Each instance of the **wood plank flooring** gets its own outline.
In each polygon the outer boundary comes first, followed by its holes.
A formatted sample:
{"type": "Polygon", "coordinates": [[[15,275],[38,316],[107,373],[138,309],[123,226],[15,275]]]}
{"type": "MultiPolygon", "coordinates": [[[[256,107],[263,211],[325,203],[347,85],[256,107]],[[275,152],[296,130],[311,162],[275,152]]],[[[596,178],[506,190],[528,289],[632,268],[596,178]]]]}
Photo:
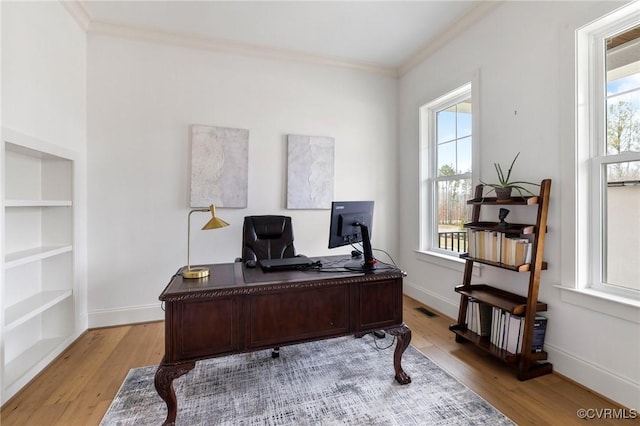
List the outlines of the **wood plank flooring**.
{"type": "MultiPolygon", "coordinates": [[[[164,322],[151,323],[89,330],[19,394],[2,407],[0,418],[1,426],[22,425],[34,426],[45,425],[98,425],[130,368],[159,364],[164,351],[164,322]]],[[[523,382],[518,381],[512,369],[470,345],[455,343],[453,334],[447,328],[453,320],[433,311],[437,316],[429,317],[417,309],[425,306],[410,298],[404,297],[404,320],[412,331],[412,344],[444,369],[520,425],[568,425],[589,423],[593,425],[640,425],[640,419],[580,419],[576,414],[579,409],[611,409],[621,415],[620,407],[556,374],[549,375],[523,382]]],[[[405,370],[410,374],[410,366],[404,365],[405,370]]],[[[634,413],[626,411],[628,417],[634,413]]]]}

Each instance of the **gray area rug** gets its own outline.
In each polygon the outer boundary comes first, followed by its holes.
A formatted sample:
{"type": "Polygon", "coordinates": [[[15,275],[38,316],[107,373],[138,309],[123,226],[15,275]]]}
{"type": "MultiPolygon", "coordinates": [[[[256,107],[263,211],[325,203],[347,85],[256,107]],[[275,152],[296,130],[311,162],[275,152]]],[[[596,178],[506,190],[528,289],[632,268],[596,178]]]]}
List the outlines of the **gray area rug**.
{"type": "MultiPolygon", "coordinates": [[[[393,353],[395,344],[387,349],[378,349],[392,344],[392,338],[376,339],[369,335],[358,340],[352,336],[283,347],[280,358],[272,359],[270,350],[216,358],[198,362],[193,370],[173,382],[178,401],[177,425],[450,425],[514,425],[508,418],[413,347],[409,346],[403,356],[402,366],[413,382],[407,385],[400,385],[394,380],[393,353]]],[[[161,425],[166,416],[166,405],[156,393],[153,382],[156,366],[131,369],[100,425],[161,425]]]]}

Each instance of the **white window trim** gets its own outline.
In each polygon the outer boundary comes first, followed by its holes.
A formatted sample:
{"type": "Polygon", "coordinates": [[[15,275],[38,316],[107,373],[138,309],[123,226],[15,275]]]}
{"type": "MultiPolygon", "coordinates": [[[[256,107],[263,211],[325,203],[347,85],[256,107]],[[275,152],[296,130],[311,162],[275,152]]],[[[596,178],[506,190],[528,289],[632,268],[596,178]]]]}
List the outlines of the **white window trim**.
{"type": "MultiPolygon", "coordinates": [[[[633,2],[581,28],[576,31],[576,137],[575,154],[576,168],[573,177],[576,189],[574,209],[568,209],[573,213],[574,223],[573,238],[563,238],[563,243],[575,250],[575,258],[563,260],[563,284],[555,287],[561,288],[561,300],[612,316],[635,322],[640,324],[640,298],[637,292],[628,291],[611,291],[600,283],[593,285],[593,277],[601,277],[600,255],[602,219],[600,209],[593,208],[595,200],[599,202],[603,194],[598,175],[602,168],[601,159],[596,160],[592,158],[601,144],[597,139],[601,139],[607,133],[604,128],[605,112],[604,93],[600,89],[604,76],[604,55],[603,40],[627,28],[635,26],[640,19],[640,10],[637,6],[639,2],[633,2]],[[589,179],[596,179],[597,183],[589,179]]],[[[562,226],[571,226],[571,220],[564,216],[562,226]]],[[[635,158],[635,154],[622,154],[624,158],[630,160],[635,158]]],[[[564,253],[570,248],[566,247],[564,253]]]]}
{"type": "MultiPolygon", "coordinates": [[[[472,108],[472,187],[478,183],[476,177],[479,166],[479,137],[480,133],[479,122],[480,113],[479,90],[480,86],[478,69],[471,76],[458,84],[450,86],[450,90],[441,90],[448,93],[431,101],[425,102],[418,106],[419,122],[419,144],[420,148],[419,163],[419,174],[420,178],[419,193],[420,210],[419,231],[419,246],[415,251],[417,260],[423,261],[463,272],[465,265],[465,261],[448,251],[434,248],[432,242],[433,229],[429,229],[433,223],[432,219],[436,208],[435,199],[429,177],[430,169],[434,170],[435,157],[430,155],[430,139],[427,132],[433,132],[434,126],[427,111],[445,103],[450,103],[456,99],[463,100],[468,96],[469,86],[471,90],[472,108]],[[426,164],[430,164],[431,168],[424,169],[426,164]],[[421,219],[427,216],[427,220],[421,219]]],[[[480,276],[481,266],[476,264],[473,269],[473,275],[480,276]]]]}
{"type": "MultiPolygon", "coordinates": [[[[421,128],[426,128],[427,135],[422,134],[421,143],[428,146],[426,150],[422,149],[422,153],[427,155],[428,166],[425,175],[421,174],[426,195],[426,205],[423,205],[426,220],[421,233],[421,249],[443,256],[456,258],[450,251],[437,248],[434,243],[437,225],[433,219],[437,216],[439,207],[435,188],[438,182],[453,179],[473,178],[469,173],[450,176],[445,179],[437,177],[437,160],[436,155],[429,155],[435,152],[436,128],[435,118],[436,112],[461,102],[471,96],[472,83],[470,82],[425,105],[420,109],[421,119],[421,128]]],[[[472,141],[473,137],[473,97],[472,99],[472,141]]]]}

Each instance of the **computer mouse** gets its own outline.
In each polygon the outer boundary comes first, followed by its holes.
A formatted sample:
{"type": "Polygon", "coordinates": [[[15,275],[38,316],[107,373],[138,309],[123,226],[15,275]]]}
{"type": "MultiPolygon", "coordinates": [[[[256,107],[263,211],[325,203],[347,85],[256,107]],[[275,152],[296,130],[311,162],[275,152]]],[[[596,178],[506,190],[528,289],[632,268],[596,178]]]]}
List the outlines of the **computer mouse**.
{"type": "Polygon", "coordinates": [[[254,260],[248,260],[245,262],[245,266],[248,268],[255,268],[257,266],[257,262],[254,260]]]}

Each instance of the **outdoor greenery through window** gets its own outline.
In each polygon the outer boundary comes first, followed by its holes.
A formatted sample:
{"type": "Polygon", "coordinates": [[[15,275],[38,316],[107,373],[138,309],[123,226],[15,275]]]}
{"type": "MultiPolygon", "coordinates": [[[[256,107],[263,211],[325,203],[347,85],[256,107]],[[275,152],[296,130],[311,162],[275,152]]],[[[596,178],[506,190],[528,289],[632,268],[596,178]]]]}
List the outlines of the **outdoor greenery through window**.
{"type": "Polygon", "coordinates": [[[467,234],[462,225],[468,220],[470,209],[466,203],[472,193],[472,117],[471,84],[468,84],[426,105],[421,108],[422,159],[424,194],[423,212],[426,218],[421,246],[424,250],[461,253],[467,251],[467,234]]]}

